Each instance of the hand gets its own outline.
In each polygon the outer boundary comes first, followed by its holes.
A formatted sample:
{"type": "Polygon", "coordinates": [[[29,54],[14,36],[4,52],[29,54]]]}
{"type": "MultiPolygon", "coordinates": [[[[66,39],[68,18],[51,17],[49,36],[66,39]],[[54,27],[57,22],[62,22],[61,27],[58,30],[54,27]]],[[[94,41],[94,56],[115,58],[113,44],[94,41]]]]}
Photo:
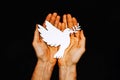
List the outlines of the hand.
{"type": "MultiPolygon", "coordinates": [[[[76,65],[79,60],[85,51],[85,37],[83,33],[83,30],[79,31],[76,32],[78,33],[72,33],[70,36],[70,44],[69,46],[65,51],[63,58],[59,58],[58,60],[59,70],[59,80],[76,80],[77,75],[76,70],[76,65]]],[[[62,24],[64,25],[61,25],[61,30],[63,30],[67,27],[66,26],[70,28],[74,27],[72,26],[77,26],[77,22],[76,18],[73,17],[72,19],[72,16],[69,14],[65,15],[63,15],[63,22],[62,24]]]]}
{"type": "MultiPolygon", "coordinates": [[[[52,57],[54,56],[54,55],[57,51],[57,47],[53,47],[49,46],[44,42],[40,36],[40,34],[38,30],[38,23],[36,26],[36,29],[34,33],[34,38],[32,44],[35,50],[38,60],[40,60],[44,62],[49,62],[54,65],[55,65],[56,61],[56,59],[52,57]]],[[[60,20],[60,16],[57,15],[57,13],[52,13],[54,14],[48,14],[48,17],[47,15],[46,20],[53,24],[53,25],[57,27],[61,26],[59,22],[60,20]]],[[[43,23],[44,28],[45,27],[45,23],[43,23]]]]}
{"type": "MultiPolygon", "coordinates": [[[[74,64],[76,64],[79,60],[85,51],[85,42],[86,40],[84,35],[83,30],[79,30],[81,31],[77,31],[77,33],[74,33],[70,35],[70,41],[71,39],[69,47],[66,49],[64,54],[63,58],[58,59],[58,62],[59,66],[68,66],[74,64]]],[[[76,19],[76,18],[73,17],[72,19],[72,16],[69,14],[65,15],[63,15],[63,21],[64,25],[60,26],[62,27],[62,30],[64,30],[66,26],[66,25],[70,28],[72,28],[74,26],[78,26],[77,23],[78,23],[76,19]]]]}
{"type": "MultiPolygon", "coordinates": [[[[57,52],[57,48],[59,47],[53,47],[49,46],[44,42],[40,36],[40,33],[38,31],[38,25],[36,25],[36,29],[34,33],[34,38],[32,43],[36,53],[36,55],[38,59],[37,63],[34,70],[33,74],[31,78],[31,80],[50,80],[54,66],[56,62],[56,60],[57,59],[53,58],[54,54],[57,52]]],[[[52,14],[48,14],[48,17],[47,15],[46,20],[53,24],[54,26],[59,27],[62,25],[59,23],[60,18],[61,17],[56,14],[58,13],[54,13],[52,14]]],[[[43,24],[43,27],[45,27],[45,21],[43,24]]]]}

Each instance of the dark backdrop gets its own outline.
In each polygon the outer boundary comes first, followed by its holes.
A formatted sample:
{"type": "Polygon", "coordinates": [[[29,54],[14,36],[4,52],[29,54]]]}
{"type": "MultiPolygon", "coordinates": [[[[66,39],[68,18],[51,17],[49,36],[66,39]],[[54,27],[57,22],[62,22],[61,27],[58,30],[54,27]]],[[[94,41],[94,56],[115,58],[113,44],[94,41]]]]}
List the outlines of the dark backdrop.
{"type": "MultiPolygon", "coordinates": [[[[77,65],[77,80],[111,80],[109,79],[117,80],[118,76],[117,77],[119,71],[118,67],[119,63],[118,59],[119,53],[118,51],[120,48],[118,47],[119,43],[119,33],[119,18],[120,20],[119,10],[118,6],[112,2],[99,2],[91,0],[87,1],[86,0],[82,1],[78,0],[70,1],[59,1],[54,0],[50,1],[45,0],[40,2],[32,2],[34,1],[28,2],[21,1],[11,2],[3,2],[5,3],[4,8],[1,15],[3,23],[4,28],[1,30],[3,35],[1,39],[1,44],[4,40],[6,42],[1,45],[4,49],[0,48],[4,51],[0,53],[3,55],[1,62],[2,61],[3,61],[3,65],[1,69],[1,73],[5,75],[1,77],[3,77],[3,80],[30,80],[31,77],[37,60],[34,50],[32,46],[32,42],[35,26],[36,23],[42,24],[46,17],[48,13],[51,13],[56,12],[61,16],[68,13],[72,14],[72,16],[76,17],[79,23],[83,26],[82,28],[84,31],[86,38],[86,51],[85,53],[79,61],[77,65]]],[[[58,66],[56,65],[53,72],[51,79],[52,80],[58,80],[58,66]]]]}

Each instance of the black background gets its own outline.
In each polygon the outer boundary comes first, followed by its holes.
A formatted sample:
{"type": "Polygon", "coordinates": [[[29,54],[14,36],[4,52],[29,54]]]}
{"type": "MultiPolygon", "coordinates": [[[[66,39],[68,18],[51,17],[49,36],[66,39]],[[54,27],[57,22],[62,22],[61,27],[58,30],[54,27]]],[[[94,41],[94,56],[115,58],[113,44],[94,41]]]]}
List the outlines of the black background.
{"type": "MultiPolygon", "coordinates": [[[[88,1],[86,0],[82,1],[78,0],[70,1],[63,1],[58,0],[58,1],[54,0],[50,1],[45,0],[40,2],[32,2],[34,1],[29,2],[19,1],[14,2],[8,1],[10,2],[4,2],[4,4],[1,8],[1,18],[3,26],[1,30],[1,35],[2,33],[1,40],[1,45],[2,49],[1,54],[3,57],[1,58],[2,63],[1,72],[4,76],[0,76],[4,78],[3,80],[30,80],[31,77],[36,64],[37,59],[34,50],[32,46],[32,43],[35,26],[36,23],[42,24],[46,17],[48,13],[51,13],[56,12],[61,16],[68,13],[72,14],[72,16],[76,17],[79,23],[83,26],[82,28],[84,31],[86,38],[86,51],[85,53],[79,61],[77,65],[77,80],[108,80],[112,79],[113,80],[117,80],[119,71],[118,67],[119,63],[119,40],[119,24],[120,14],[118,4],[114,2],[102,2],[90,0],[88,1]]],[[[58,80],[58,67],[56,64],[51,78],[51,80],[58,80]]]]}

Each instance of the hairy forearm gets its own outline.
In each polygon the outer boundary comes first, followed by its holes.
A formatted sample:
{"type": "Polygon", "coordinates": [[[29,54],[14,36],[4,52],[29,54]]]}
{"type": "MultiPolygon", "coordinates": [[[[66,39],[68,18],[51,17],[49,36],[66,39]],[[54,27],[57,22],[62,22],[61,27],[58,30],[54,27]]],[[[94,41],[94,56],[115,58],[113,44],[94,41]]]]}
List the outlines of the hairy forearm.
{"type": "Polygon", "coordinates": [[[42,62],[38,60],[33,73],[31,80],[50,80],[50,79],[52,72],[52,71],[54,67],[54,65],[53,65],[48,62],[42,62]]]}
{"type": "Polygon", "coordinates": [[[77,77],[76,70],[76,65],[72,65],[70,66],[59,66],[59,79],[62,80],[76,80],[76,75],[77,77]]]}

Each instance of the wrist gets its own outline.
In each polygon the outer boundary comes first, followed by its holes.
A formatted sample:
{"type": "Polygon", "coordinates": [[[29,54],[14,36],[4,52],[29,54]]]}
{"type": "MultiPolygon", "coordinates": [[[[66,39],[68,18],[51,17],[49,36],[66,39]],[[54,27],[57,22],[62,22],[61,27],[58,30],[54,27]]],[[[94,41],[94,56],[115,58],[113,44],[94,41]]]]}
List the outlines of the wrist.
{"type": "Polygon", "coordinates": [[[52,63],[49,61],[43,61],[38,59],[37,64],[40,65],[42,66],[40,67],[45,67],[45,66],[53,68],[55,64],[56,63],[52,63]]]}
{"type": "Polygon", "coordinates": [[[74,65],[71,65],[67,66],[69,65],[65,66],[66,65],[62,66],[64,65],[60,66],[59,67],[59,79],[62,80],[76,80],[76,75],[77,77],[76,70],[76,64],[72,64],[74,65]]]}
{"type": "Polygon", "coordinates": [[[76,72],[76,64],[72,64],[74,65],[65,65],[59,66],[59,70],[63,71],[63,70],[67,71],[67,72],[71,70],[73,73],[73,71],[76,72]]]}
{"type": "Polygon", "coordinates": [[[49,80],[52,74],[52,73],[54,66],[52,65],[48,62],[44,62],[40,60],[38,60],[35,67],[31,80],[44,80],[42,79],[47,80],[49,80]]]}

